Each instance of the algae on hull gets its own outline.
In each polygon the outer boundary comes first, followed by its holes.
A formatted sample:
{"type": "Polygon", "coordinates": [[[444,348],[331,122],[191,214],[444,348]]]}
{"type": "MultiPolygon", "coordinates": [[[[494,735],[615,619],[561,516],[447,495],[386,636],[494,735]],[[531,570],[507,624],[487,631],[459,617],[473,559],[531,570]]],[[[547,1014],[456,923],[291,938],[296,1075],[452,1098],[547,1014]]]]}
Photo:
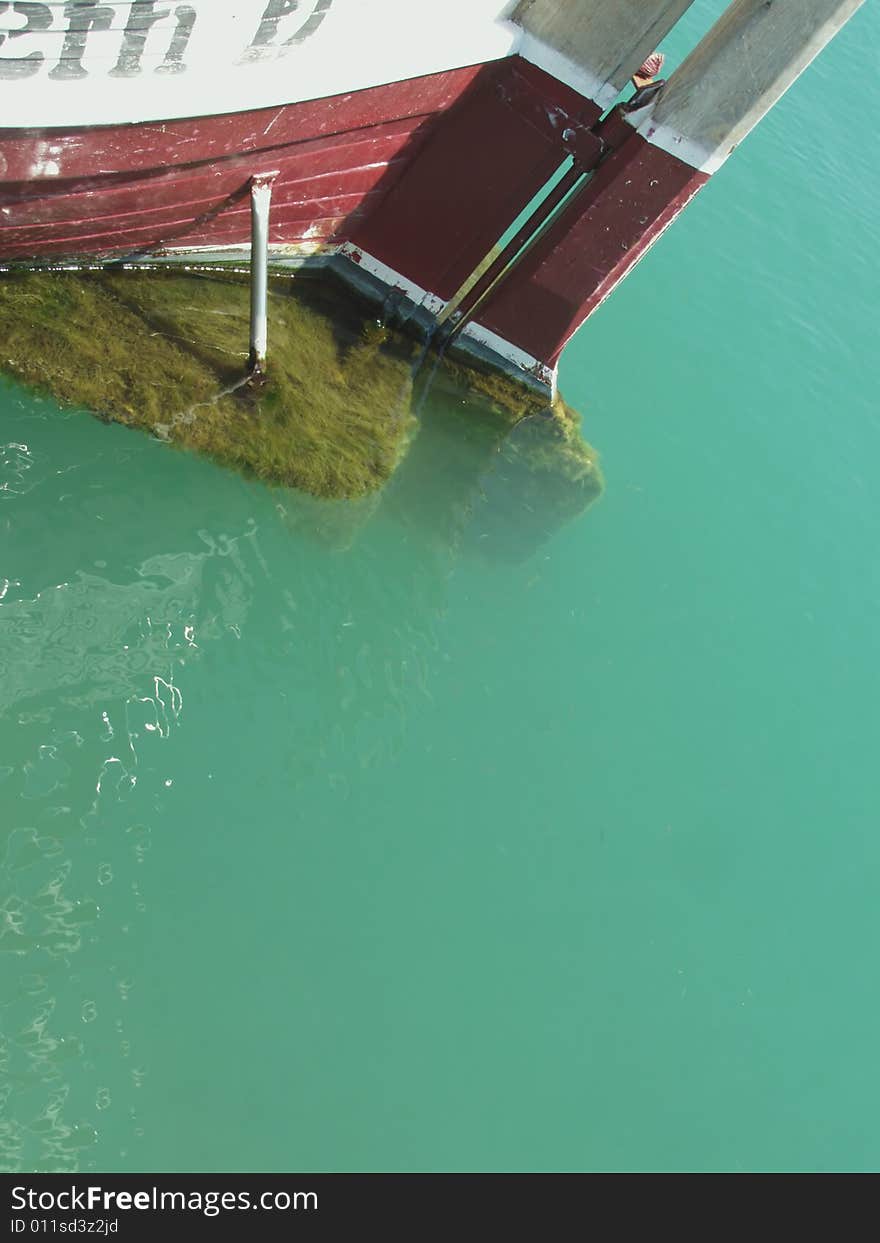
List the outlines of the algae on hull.
{"type": "Polygon", "coordinates": [[[485,394],[470,391],[463,401],[459,372],[454,381],[440,369],[433,379],[429,400],[420,406],[418,435],[387,492],[388,503],[395,520],[420,527],[422,543],[430,536],[437,545],[478,554],[481,560],[521,560],[529,556],[557,530],[587,510],[602,494],[604,481],[596,452],[580,436],[580,417],[557,398],[550,407],[542,403],[539,413],[514,414],[485,394]]]}
{"type": "Polygon", "coordinates": [[[64,402],[83,406],[101,417],[150,431],[261,479],[293,486],[320,497],[359,497],[381,486],[392,473],[416,424],[409,408],[412,381],[407,349],[367,344],[349,330],[276,287],[271,295],[272,351],[268,381],[256,391],[243,383],[248,340],[249,290],[240,280],[141,271],[10,275],[0,280],[0,333],[4,342],[0,366],[14,376],[64,402]]]}
{"type": "MultiPolygon", "coordinates": [[[[256,388],[245,380],[249,315],[249,290],[246,278],[229,271],[201,275],[170,269],[108,270],[104,271],[17,273],[0,277],[0,369],[66,403],[79,405],[106,419],[138,427],[265,481],[292,486],[316,497],[349,500],[377,492],[393,474],[414,436],[413,382],[420,360],[412,342],[365,314],[366,308],[319,282],[273,279],[270,291],[270,355],[266,383],[256,388]]],[[[462,411],[462,424],[499,451],[506,437],[528,470],[522,475],[530,489],[536,479],[561,493],[551,503],[557,521],[584,511],[603,490],[597,456],[580,435],[578,417],[557,399],[550,408],[537,393],[486,367],[433,358],[426,386],[469,395],[462,411]]]]}

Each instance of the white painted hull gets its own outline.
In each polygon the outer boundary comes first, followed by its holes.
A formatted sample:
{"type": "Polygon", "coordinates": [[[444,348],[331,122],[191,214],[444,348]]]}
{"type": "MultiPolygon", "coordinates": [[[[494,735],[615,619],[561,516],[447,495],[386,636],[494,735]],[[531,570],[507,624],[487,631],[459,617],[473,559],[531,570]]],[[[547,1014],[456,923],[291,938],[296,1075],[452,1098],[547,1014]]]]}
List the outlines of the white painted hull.
{"type": "Polygon", "coordinates": [[[44,0],[40,3],[0,5],[0,75],[6,125],[42,128],[121,124],[230,113],[333,96],[492,60],[510,54],[520,32],[504,19],[504,0],[447,0],[441,5],[425,0],[186,0],[80,0],[74,5],[61,0],[44,0]]]}

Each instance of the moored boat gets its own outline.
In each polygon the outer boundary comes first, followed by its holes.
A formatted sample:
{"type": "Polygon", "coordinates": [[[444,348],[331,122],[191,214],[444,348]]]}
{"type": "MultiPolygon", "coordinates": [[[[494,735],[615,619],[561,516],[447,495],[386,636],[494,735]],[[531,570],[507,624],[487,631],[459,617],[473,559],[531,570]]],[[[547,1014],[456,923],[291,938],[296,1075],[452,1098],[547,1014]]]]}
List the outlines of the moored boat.
{"type": "Polygon", "coordinates": [[[690,6],[691,0],[520,0],[446,0],[443,6],[408,0],[127,0],[44,0],[3,5],[0,14],[0,81],[8,124],[0,132],[0,263],[12,266],[198,257],[217,262],[248,254],[252,238],[252,188],[272,185],[267,248],[276,263],[327,265],[378,300],[406,305],[406,313],[532,383],[552,387],[562,347],[862,0],[804,0],[796,5],[737,0],[665,86],[612,108],[649,53],[690,6]],[[563,174],[567,193],[535,208],[512,248],[498,245],[521,211],[563,174]],[[762,48],[747,80],[738,72],[745,49],[762,48]]]}

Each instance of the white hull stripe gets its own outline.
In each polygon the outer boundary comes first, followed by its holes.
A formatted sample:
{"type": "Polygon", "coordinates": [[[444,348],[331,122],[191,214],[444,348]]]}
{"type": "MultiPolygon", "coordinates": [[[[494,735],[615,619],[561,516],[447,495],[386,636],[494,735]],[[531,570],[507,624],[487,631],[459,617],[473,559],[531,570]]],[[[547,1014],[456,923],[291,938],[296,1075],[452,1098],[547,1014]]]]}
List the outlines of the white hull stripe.
{"type": "Polygon", "coordinates": [[[618,88],[568,58],[527,31],[522,31],[518,42],[514,49],[515,53],[594,102],[604,110],[614,103],[619,93],[618,88]]]}
{"type": "Polygon", "coordinates": [[[350,242],[343,242],[337,252],[347,258],[390,289],[402,289],[409,299],[418,306],[422,306],[433,315],[438,315],[446,305],[445,301],[438,296],[427,291],[413,281],[404,276],[350,242]]]}
{"type": "Polygon", "coordinates": [[[529,373],[538,380],[549,385],[551,389],[555,388],[555,372],[539,360],[487,328],[477,323],[471,322],[462,331],[461,335],[478,343],[512,364],[518,369],[529,373]]]}
{"type": "MultiPolygon", "coordinates": [[[[337,253],[346,258],[390,289],[395,288],[403,290],[413,303],[424,308],[436,317],[446,307],[446,302],[435,294],[429,292],[366,252],[347,241],[338,246],[337,253]]],[[[491,351],[518,369],[529,374],[555,392],[555,372],[534,356],[519,348],[497,334],[477,323],[471,322],[462,329],[461,337],[468,339],[491,351]]]]}

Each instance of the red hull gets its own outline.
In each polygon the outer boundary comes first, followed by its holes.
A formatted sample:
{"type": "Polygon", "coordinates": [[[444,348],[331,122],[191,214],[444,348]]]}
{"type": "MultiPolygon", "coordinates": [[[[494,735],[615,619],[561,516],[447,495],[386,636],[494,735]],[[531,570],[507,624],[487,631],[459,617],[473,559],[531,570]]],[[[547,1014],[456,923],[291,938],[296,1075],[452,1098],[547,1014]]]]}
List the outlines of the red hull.
{"type": "Polygon", "coordinates": [[[381,299],[395,286],[431,316],[450,304],[511,223],[573,150],[600,161],[589,185],[554,218],[478,306],[459,339],[545,384],[551,380],[563,344],[705,181],[705,175],[647,142],[625,122],[599,122],[600,107],[534,65],[517,56],[334,97],[257,111],[136,125],[41,131],[0,130],[0,262],[120,258],[156,251],[249,246],[251,224],[249,193],[252,177],[278,170],[272,186],[269,244],[312,252],[342,243],[340,263],[352,280],[366,280],[381,299]]]}
{"type": "Polygon", "coordinates": [[[383,201],[381,211],[372,214],[354,229],[351,241],[394,271],[404,274],[445,301],[450,299],[566,157],[563,135],[572,127],[591,127],[600,118],[599,106],[518,56],[488,67],[444,122],[433,141],[421,152],[383,201]]]}
{"type": "Polygon", "coordinates": [[[431,131],[431,122],[465,92],[481,69],[476,66],[327,99],[250,112],[161,123],[44,131],[0,130],[0,262],[111,255],[163,246],[192,247],[246,245],[249,238],[249,208],[244,198],[251,175],[275,169],[270,243],[324,242],[344,236],[394,184],[431,131]]]}
{"type": "Polygon", "coordinates": [[[623,142],[602,164],[587,187],[551,225],[519,265],[482,306],[477,319],[481,327],[555,368],[563,347],[577,329],[607,297],[708,180],[707,176],[625,128],[623,142]],[[529,306],[529,317],[523,316],[523,305],[529,306]]]}

